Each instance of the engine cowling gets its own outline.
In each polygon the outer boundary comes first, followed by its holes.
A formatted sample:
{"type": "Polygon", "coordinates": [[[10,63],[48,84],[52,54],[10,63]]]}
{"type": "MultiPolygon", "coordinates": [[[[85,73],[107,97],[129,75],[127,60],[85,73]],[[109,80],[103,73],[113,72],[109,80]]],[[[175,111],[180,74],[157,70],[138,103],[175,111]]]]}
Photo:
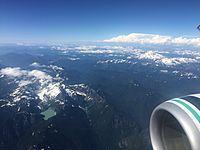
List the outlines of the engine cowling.
{"type": "Polygon", "coordinates": [[[200,150],[200,94],[192,94],[194,95],[189,95],[184,97],[171,99],[157,106],[152,113],[150,121],[150,134],[152,146],[154,150],[200,150]]]}

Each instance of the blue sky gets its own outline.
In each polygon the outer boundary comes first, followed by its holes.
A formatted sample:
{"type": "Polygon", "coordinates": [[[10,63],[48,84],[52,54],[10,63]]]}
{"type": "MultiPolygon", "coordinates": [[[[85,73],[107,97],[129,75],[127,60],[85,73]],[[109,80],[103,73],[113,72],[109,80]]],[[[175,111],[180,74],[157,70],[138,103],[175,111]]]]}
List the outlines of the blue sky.
{"type": "Polygon", "coordinates": [[[137,33],[154,34],[176,36],[196,37],[200,36],[200,33],[196,30],[196,26],[200,23],[200,0],[0,0],[0,42],[61,42],[92,41],[108,39],[124,34],[137,33]]]}

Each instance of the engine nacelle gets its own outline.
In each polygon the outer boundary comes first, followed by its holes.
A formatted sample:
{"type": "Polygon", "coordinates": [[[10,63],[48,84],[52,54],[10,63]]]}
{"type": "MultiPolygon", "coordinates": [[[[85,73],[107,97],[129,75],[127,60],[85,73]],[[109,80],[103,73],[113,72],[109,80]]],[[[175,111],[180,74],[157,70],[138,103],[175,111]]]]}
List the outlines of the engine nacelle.
{"type": "Polygon", "coordinates": [[[167,101],[157,106],[154,110],[151,116],[150,123],[150,132],[151,142],[154,150],[200,150],[200,94],[192,94],[194,95],[184,96],[186,97],[177,98],[170,100],[167,101]]]}

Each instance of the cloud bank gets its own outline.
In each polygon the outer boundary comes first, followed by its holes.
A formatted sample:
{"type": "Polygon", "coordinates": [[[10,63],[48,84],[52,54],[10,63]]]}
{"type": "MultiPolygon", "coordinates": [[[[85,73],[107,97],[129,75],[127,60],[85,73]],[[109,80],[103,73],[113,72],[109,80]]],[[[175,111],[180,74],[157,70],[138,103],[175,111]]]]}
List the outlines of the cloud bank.
{"type": "Polygon", "coordinates": [[[200,38],[195,38],[177,37],[166,36],[154,34],[132,33],[132,34],[126,35],[122,35],[115,37],[114,37],[110,39],[104,40],[104,42],[125,42],[129,43],[146,44],[152,44],[169,45],[183,45],[196,46],[200,47],[200,38]]]}
{"type": "Polygon", "coordinates": [[[6,68],[4,68],[0,70],[0,74],[3,75],[5,75],[9,77],[20,77],[24,76],[29,77],[34,77],[38,79],[48,80],[52,80],[52,77],[48,75],[44,72],[38,70],[26,71],[28,70],[23,70],[19,67],[13,67],[15,68],[8,67],[6,68]]]}

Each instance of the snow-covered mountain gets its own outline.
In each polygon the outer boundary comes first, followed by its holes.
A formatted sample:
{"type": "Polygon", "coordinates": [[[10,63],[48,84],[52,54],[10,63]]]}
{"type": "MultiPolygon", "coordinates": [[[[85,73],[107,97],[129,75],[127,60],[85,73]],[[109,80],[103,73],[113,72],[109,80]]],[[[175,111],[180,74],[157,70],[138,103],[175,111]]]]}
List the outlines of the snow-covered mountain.
{"type": "Polygon", "coordinates": [[[22,45],[7,47],[3,45],[0,49],[8,49],[9,53],[4,52],[0,56],[0,116],[1,120],[0,127],[0,149],[15,149],[19,150],[48,149],[83,149],[91,150],[95,149],[104,150],[104,149],[117,150],[142,149],[147,150],[151,149],[148,132],[148,124],[151,111],[158,103],[169,98],[199,92],[200,62],[200,53],[196,50],[187,50],[176,48],[173,50],[160,50],[137,48],[133,46],[119,45],[93,45],[74,44],[70,45],[48,45],[38,46],[22,45]]]}

